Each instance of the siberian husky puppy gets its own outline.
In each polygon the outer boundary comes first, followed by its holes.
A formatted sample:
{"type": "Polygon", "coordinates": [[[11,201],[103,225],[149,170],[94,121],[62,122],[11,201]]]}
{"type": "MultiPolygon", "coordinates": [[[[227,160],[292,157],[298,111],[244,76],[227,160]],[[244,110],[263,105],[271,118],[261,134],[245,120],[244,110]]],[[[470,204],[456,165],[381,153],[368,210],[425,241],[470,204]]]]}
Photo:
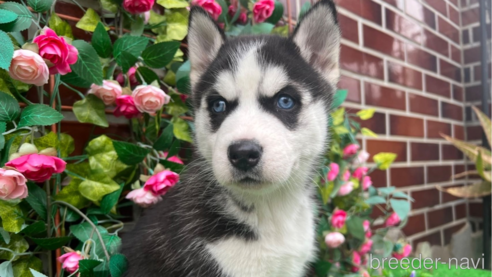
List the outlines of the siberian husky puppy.
{"type": "Polygon", "coordinates": [[[328,120],[330,103],[339,75],[339,55],[340,33],[334,4],[329,0],[321,0],[305,15],[290,38],[274,36],[248,36],[226,39],[222,31],[203,9],[196,7],[191,8],[188,40],[191,71],[192,100],[194,107],[196,132],[195,137],[197,151],[196,158],[183,173],[180,182],[164,196],[163,201],[145,211],[133,231],[123,238],[123,252],[129,260],[129,269],[126,276],[137,277],[169,276],[292,277],[304,276],[316,253],[314,213],[316,209],[313,178],[328,144],[328,120]]]}

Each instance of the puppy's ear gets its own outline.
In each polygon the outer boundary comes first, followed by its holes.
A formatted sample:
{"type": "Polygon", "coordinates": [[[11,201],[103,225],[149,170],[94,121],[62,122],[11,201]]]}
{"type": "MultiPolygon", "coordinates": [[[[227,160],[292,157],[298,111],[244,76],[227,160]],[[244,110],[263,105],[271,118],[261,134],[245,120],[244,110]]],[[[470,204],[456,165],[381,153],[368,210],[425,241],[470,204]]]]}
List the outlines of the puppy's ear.
{"type": "Polygon", "coordinates": [[[194,86],[216,56],[218,52],[225,40],[225,36],[222,31],[205,10],[197,6],[191,7],[190,15],[188,37],[188,42],[189,58],[191,66],[190,79],[192,87],[194,86]]]}
{"type": "Polygon", "coordinates": [[[334,3],[330,0],[321,0],[310,9],[301,20],[297,26],[291,38],[295,44],[299,47],[302,57],[318,71],[328,82],[336,84],[340,76],[339,67],[340,39],[340,29],[337,20],[337,13],[334,3]]]}

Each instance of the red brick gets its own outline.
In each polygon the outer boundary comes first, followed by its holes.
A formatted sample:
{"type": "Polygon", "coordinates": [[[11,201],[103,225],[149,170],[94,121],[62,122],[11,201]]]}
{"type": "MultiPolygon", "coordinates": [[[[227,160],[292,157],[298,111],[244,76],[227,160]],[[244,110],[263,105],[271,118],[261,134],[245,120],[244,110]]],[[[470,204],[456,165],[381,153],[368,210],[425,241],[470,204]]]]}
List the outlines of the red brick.
{"type": "Polygon", "coordinates": [[[431,93],[449,98],[451,94],[451,88],[450,83],[441,79],[439,79],[429,75],[425,75],[426,91],[431,93]]]}
{"type": "Polygon", "coordinates": [[[439,113],[438,101],[434,99],[419,95],[411,93],[409,93],[409,97],[410,111],[412,112],[429,115],[438,117],[439,113]]]}
{"type": "Polygon", "coordinates": [[[402,230],[403,232],[406,236],[410,236],[425,231],[425,219],[424,214],[419,214],[412,216],[408,217],[408,221],[404,228],[402,230]]]}
{"type": "Polygon", "coordinates": [[[419,118],[410,117],[394,115],[390,115],[390,133],[393,135],[403,136],[418,137],[423,137],[423,120],[419,118]]]}
{"type": "Polygon", "coordinates": [[[436,210],[428,212],[428,224],[429,228],[435,228],[453,221],[453,214],[452,207],[447,207],[445,208],[436,210]]]}
{"type": "Polygon", "coordinates": [[[405,60],[405,44],[401,41],[392,36],[382,32],[376,29],[366,25],[364,25],[363,28],[364,42],[364,46],[366,47],[385,54],[385,55],[389,55],[401,60],[405,60]]]}
{"type": "Polygon", "coordinates": [[[400,90],[396,90],[391,88],[367,82],[364,83],[365,99],[366,105],[370,105],[377,106],[394,109],[405,110],[406,108],[406,101],[405,92],[400,90]]]}
{"type": "Polygon", "coordinates": [[[411,144],[410,142],[411,152],[411,160],[414,161],[426,161],[439,160],[439,144],[429,143],[416,143],[412,142],[411,144]]]}
{"type": "Polygon", "coordinates": [[[438,231],[433,233],[422,237],[413,241],[413,245],[414,249],[416,249],[418,244],[422,242],[427,242],[432,245],[441,246],[442,246],[441,240],[441,236],[440,231],[438,231]]]}
{"type": "Polygon", "coordinates": [[[380,25],[382,24],[381,7],[380,5],[370,0],[336,0],[335,3],[339,6],[344,8],[353,13],[373,22],[380,25]]]}
{"type": "Polygon", "coordinates": [[[367,151],[372,154],[371,158],[370,156],[370,161],[373,162],[373,156],[374,155],[380,152],[389,152],[397,154],[395,162],[403,162],[407,161],[407,142],[381,140],[369,139],[366,141],[367,151]]]}
{"type": "Polygon", "coordinates": [[[422,88],[422,73],[418,71],[396,63],[388,61],[388,76],[390,82],[398,84],[419,90],[423,89],[422,88]]]}
{"type": "Polygon", "coordinates": [[[453,145],[443,144],[441,148],[442,158],[444,160],[462,160],[463,158],[463,154],[456,148],[453,145]]]}
{"type": "Polygon", "coordinates": [[[428,120],[427,121],[427,137],[429,138],[433,138],[442,139],[441,133],[446,135],[451,136],[451,124],[443,122],[428,120]]]}
{"type": "Polygon", "coordinates": [[[350,71],[364,75],[380,79],[384,79],[384,67],[383,60],[367,53],[362,52],[353,48],[343,45],[341,47],[341,53],[340,64],[341,68],[350,71]]]}
{"type": "Polygon", "coordinates": [[[341,30],[342,36],[344,38],[358,44],[359,41],[358,36],[359,29],[358,31],[358,22],[342,14],[338,14],[338,19],[341,30]]]}
{"type": "Polygon", "coordinates": [[[341,74],[340,79],[338,84],[338,88],[342,89],[346,89],[348,92],[347,96],[346,101],[350,102],[359,103],[361,102],[360,81],[360,80],[350,77],[341,74]]]}
{"type": "Polygon", "coordinates": [[[459,30],[441,17],[442,16],[438,16],[438,22],[439,32],[441,33],[452,40],[459,45],[460,41],[459,34],[460,34],[459,30]]]}
{"type": "Polygon", "coordinates": [[[424,167],[394,167],[390,169],[391,185],[397,187],[402,187],[418,185],[424,184],[424,167]]]}
{"type": "Polygon", "coordinates": [[[441,102],[441,109],[442,117],[443,117],[460,121],[464,120],[463,119],[463,110],[462,106],[457,105],[445,102],[441,102]]]}
{"type": "Polygon", "coordinates": [[[444,166],[428,166],[427,169],[427,183],[447,182],[451,180],[452,170],[451,166],[447,165],[442,165],[444,166]]]}
{"type": "Polygon", "coordinates": [[[424,45],[425,47],[430,49],[447,57],[449,53],[448,45],[447,41],[438,36],[434,33],[425,29],[424,28],[423,34],[425,39],[424,40],[424,45]]]}
{"type": "Polygon", "coordinates": [[[430,71],[437,72],[437,57],[432,54],[410,44],[407,44],[407,62],[414,65],[430,71]]]}
{"type": "Polygon", "coordinates": [[[401,35],[410,39],[420,44],[423,40],[422,27],[412,20],[408,18],[399,15],[388,9],[386,9],[386,27],[390,30],[401,35]]]}
{"type": "Polygon", "coordinates": [[[416,191],[412,191],[411,196],[411,197],[416,201],[412,203],[412,209],[416,210],[419,209],[428,207],[432,207],[436,205],[439,205],[439,198],[440,198],[438,189],[432,188],[431,189],[427,189],[416,191]]]}

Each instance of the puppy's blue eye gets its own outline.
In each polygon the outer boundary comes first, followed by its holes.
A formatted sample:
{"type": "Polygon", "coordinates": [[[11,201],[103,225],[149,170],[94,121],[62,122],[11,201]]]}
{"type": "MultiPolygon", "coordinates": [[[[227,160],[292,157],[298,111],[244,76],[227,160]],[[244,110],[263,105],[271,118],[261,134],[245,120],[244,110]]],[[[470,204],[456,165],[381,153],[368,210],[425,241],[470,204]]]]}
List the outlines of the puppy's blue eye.
{"type": "Polygon", "coordinates": [[[278,101],[277,102],[277,106],[282,109],[289,109],[293,108],[295,103],[293,99],[289,96],[284,96],[286,95],[279,97],[278,101]]]}
{"type": "Polygon", "coordinates": [[[212,110],[216,113],[221,113],[226,111],[226,102],[223,100],[217,100],[213,102],[212,106],[212,110]]]}

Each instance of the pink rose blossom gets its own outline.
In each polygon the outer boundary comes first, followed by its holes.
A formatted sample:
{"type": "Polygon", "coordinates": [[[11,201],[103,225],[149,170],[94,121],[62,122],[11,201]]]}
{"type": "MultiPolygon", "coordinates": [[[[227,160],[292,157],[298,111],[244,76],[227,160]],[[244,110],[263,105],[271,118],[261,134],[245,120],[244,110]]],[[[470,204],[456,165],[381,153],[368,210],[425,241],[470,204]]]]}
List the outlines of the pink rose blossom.
{"type": "Polygon", "coordinates": [[[359,251],[360,254],[363,255],[364,255],[370,251],[372,247],[373,241],[370,239],[369,239],[364,243],[363,243],[359,251]]]}
{"type": "Polygon", "coordinates": [[[129,119],[135,117],[139,116],[140,114],[139,110],[136,108],[133,97],[130,95],[122,95],[118,97],[117,97],[115,101],[116,105],[116,109],[114,111],[114,115],[118,117],[123,116],[124,116],[129,119]]]}
{"type": "Polygon", "coordinates": [[[21,199],[26,198],[28,194],[28,190],[26,184],[26,178],[20,173],[14,170],[0,168],[0,199],[4,200],[21,199]]]}
{"type": "Polygon", "coordinates": [[[360,179],[367,174],[368,170],[368,168],[366,167],[361,167],[357,168],[354,172],[352,176],[355,178],[360,179]]]}
{"type": "MultiPolygon", "coordinates": [[[[236,21],[237,23],[241,24],[245,24],[247,21],[247,14],[244,12],[240,12],[240,13],[236,21]]],[[[237,11],[237,10],[236,6],[232,5],[230,5],[228,9],[228,15],[229,13],[230,17],[234,17],[237,11]]]]}
{"type": "Polygon", "coordinates": [[[49,65],[49,70],[50,74],[58,74],[64,75],[72,71],[69,65],[75,64],[78,58],[78,50],[73,46],[67,43],[63,37],[59,37],[52,29],[46,27],[42,29],[42,30],[40,35],[34,38],[33,43],[37,43],[39,50],[39,55],[44,59],[49,61],[52,65],[49,65]]]}
{"type": "Polygon", "coordinates": [[[370,155],[367,151],[363,150],[361,151],[360,151],[356,158],[353,160],[354,164],[359,165],[365,163],[368,159],[370,155]]]}
{"type": "Polygon", "coordinates": [[[179,180],[179,175],[176,173],[169,170],[164,170],[153,175],[147,180],[143,188],[147,191],[151,191],[154,195],[158,195],[160,196],[166,194],[169,189],[176,185],[179,180]]]}
{"type": "Polygon", "coordinates": [[[363,223],[363,227],[365,232],[369,231],[370,229],[370,221],[368,220],[364,220],[363,223]]]}
{"type": "MultiPolygon", "coordinates": [[[[167,160],[175,163],[182,164],[182,165],[184,164],[182,160],[176,156],[172,156],[168,158],[167,159],[167,160]]],[[[169,152],[161,152],[160,156],[164,159],[167,157],[168,153],[169,152]]]]}
{"type": "Polygon", "coordinates": [[[189,96],[185,94],[180,94],[179,96],[182,102],[185,103],[186,103],[186,99],[187,100],[189,96]]]}
{"type": "Polygon", "coordinates": [[[343,181],[348,181],[350,178],[350,174],[349,170],[346,170],[343,175],[343,181]]]}
{"type": "Polygon", "coordinates": [[[354,184],[353,182],[348,182],[344,184],[340,187],[340,188],[337,194],[339,195],[337,196],[343,196],[348,195],[351,191],[352,193],[354,184]]]}
{"type": "Polygon", "coordinates": [[[32,51],[20,49],[15,51],[9,69],[9,74],[11,78],[28,84],[32,84],[37,86],[41,86],[48,83],[49,75],[49,71],[48,67],[42,57],[36,53],[32,51]]]}
{"type": "Polygon", "coordinates": [[[99,98],[103,101],[105,105],[110,105],[114,103],[117,97],[121,96],[122,92],[122,89],[118,82],[108,80],[104,80],[102,86],[101,86],[94,84],[91,85],[91,88],[88,93],[93,94],[99,98]]]}
{"type": "Polygon", "coordinates": [[[389,227],[396,226],[400,221],[400,219],[397,213],[395,212],[394,212],[386,219],[385,226],[385,227],[389,227]]]}
{"type": "Polygon", "coordinates": [[[330,170],[327,175],[327,179],[328,181],[332,181],[335,180],[339,172],[339,165],[336,163],[332,163],[334,162],[330,163],[330,170]]]}
{"type": "Polygon", "coordinates": [[[371,238],[372,236],[372,232],[373,231],[369,230],[365,233],[365,237],[367,238],[371,238]]]}
{"type": "Polygon", "coordinates": [[[330,248],[336,248],[340,246],[340,245],[344,243],[345,239],[344,235],[338,232],[331,232],[325,236],[325,241],[326,245],[330,248]]]}
{"type": "Polygon", "coordinates": [[[352,257],[352,263],[353,265],[351,270],[355,273],[359,271],[361,263],[361,258],[360,254],[356,251],[354,251],[352,257]]]}
{"type": "Polygon", "coordinates": [[[148,207],[157,203],[161,200],[162,200],[161,196],[157,195],[155,195],[150,191],[148,191],[143,188],[139,188],[134,190],[127,194],[126,199],[129,199],[140,206],[144,207],[148,207]]]}
{"type": "Polygon", "coordinates": [[[351,156],[355,154],[356,154],[360,147],[359,145],[355,144],[351,144],[347,146],[343,149],[343,155],[346,157],[351,156]]]}
{"type": "Polygon", "coordinates": [[[346,211],[337,209],[338,210],[335,210],[331,217],[331,225],[335,228],[339,229],[343,227],[345,223],[347,216],[347,215],[346,211]]]}
{"type": "Polygon", "coordinates": [[[148,23],[150,19],[150,10],[144,13],[143,14],[144,24],[148,24],[148,23]]]}
{"type": "Polygon", "coordinates": [[[147,12],[151,10],[155,2],[155,0],[124,0],[123,3],[123,8],[127,11],[132,14],[139,14],[147,12]]]}
{"type": "Polygon", "coordinates": [[[135,88],[132,94],[136,106],[139,111],[143,113],[148,113],[154,116],[156,112],[162,108],[164,104],[166,104],[170,101],[170,97],[162,90],[158,88],[151,85],[140,85],[135,88]]]}
{"type": "MultiPolygon", "coordinates": [[[[132,86],[132,87],[140,84],[136,77],[136,71],[137,71],[136,67],[132,67],[128,70],[127,74],[129,81],[130,86],[132,86]]],[[[125,84],[125,76],[122,74],[124,73],[119,73],[116,78],[116,79],[121,86],[124,86],[125,84]]]]}
{"type": "Polygon", "coordinates": [[[275,4],[274,0],[260,0],[254,4],[253,9],[253,17],[255,22],[257,23],[261,23],[263,22],[271,16],[275,8],[275,4]]]}
{"type": "Polygon", "coordinates": [[[410,244],[406,244],[403,248],[401,252],[402,253],[394,252],[393,251],[392,256],[397,259],[400,260],[407,257],[411,254],[412,250],[412,246],[410,244]]]}
{"type": "Polygon", "coordinates": [[[6,166],[15,168],[15,169],[23,174],[26,178],[35,182],[43,182],[50,179],[53,174],[57,173],[57,174],[61,173],[65,170],[66,166],[66,162],[61,159],[57,157],[38,154],[27,154],[29,155],[24,155],[10,161],[5,164],[6,166]]]}
{"type": "Polygon", "coordinates": [[[362,183],[362,187],[364,191],[368,189],[368,188],[372,186],[372,181],[370,176],[364,176],[362,183]]]}
{"type": "Polygon", "coordinates": [[[371,277],[369,273],[366,271],[365,270],[362,274],[362,277],[371,277]]]}
{"type": "Polygon", "coordinates": [[[79,269],[79,261],[83,259],[82,255],[78,251],[76,252],[69,252],[59,257],[58,260],[62,265],[62,268],[69,273],[73,273],[79,269]]]}
{"type": "Polygon", "coordinates": [[[218,3],[213,0],[194,0],[191,2],[193,6],[194,5],[202,7],[205,11],[207,11],[214,20],[217,21],[222,12],[222,8],[218,3]]]}

